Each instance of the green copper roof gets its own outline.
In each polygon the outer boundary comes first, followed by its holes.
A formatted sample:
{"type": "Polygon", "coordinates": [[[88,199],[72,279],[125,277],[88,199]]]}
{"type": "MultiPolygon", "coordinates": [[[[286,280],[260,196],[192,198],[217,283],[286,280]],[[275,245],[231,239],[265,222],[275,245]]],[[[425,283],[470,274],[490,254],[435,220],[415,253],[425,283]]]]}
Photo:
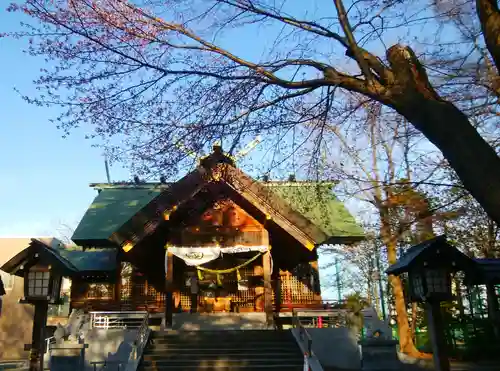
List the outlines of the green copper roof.
{"type": "Polygon", "coordinates": [[[99,190],[99,193],[87,210],[72,236],[72,240],[78,245],[82,245],[86,246],[91,245],[99,241],[99,245],[105,245],[109,237],[142,208],[159,195],[164,188],[160,187],[124,187],[117,188],[106,188],[99,190]]]}
{"type": "MultiPolygon", "coordinates": [[[[77,245],[90,246],[105,246],[111,244],[108,238],[139,211],[169,186],[148,183],[137,185],[100,185],[101,189],[80,222],[73,235],[72,239],[77,245]]],[[[303,215],[330,237],[329,242],[334,243],[350,242],[363,238],[363,231],[345,207],[337,198],[332,191],[333,183],[283,182],[269,182],[264,184],[281,197],[296,211],[303,215]]]]}
{"type": "Polygon", "coordinates": [[[84,250],[80,247],[76,246],[67,246],[62,246],[56,249],[57,253],[75,266],[80,272],[97,271],[112,271],[116,269],[117,263],[117,253],[116,249],[88,249],[84,250]]]}
{"type": "Polygon", "coordinates": [[[364,234],[363,230],[356,222],[354,218],[339,199],[335,196],[332,190],[333,184],[331,183],[296,182],[282,183],[272,182],[268,184],[269,188],[288,202],[290,206],[307,218],[316,225],[322,229],[324,233],[332,238],[330,242],[333,243],[359,239],[363,238],[364,234]]]}

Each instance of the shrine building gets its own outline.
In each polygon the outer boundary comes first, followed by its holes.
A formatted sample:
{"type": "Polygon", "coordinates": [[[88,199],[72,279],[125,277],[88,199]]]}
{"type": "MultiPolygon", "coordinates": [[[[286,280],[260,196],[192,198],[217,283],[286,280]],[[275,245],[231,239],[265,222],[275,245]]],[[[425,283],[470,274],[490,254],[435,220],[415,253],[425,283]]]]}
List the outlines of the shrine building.
{"type": "MultiPolygon", "coordinates": [[[[32,240],[31,244],[48,251],[67,266],[71,282],[69,308],[90,311],[148,311],[150,315],[164,318],[167,325],[172,323],[173,313],[190,312],[192,300],[190,284],[194,275],[198,281],[197,312],[265,312],[269,322],[278,314],[297,308],[323,307],[318,268],[318,246],[326,244],[351,244],[363,239],[363,230],[333,193],[334,182],[269,181],[253,179],[236,167],[232,159],[215,146],[212,154],[202,159],[196,169],[175,182],[148,183],[144,182],[91,184],[98,193],[71,237],[76,246],[68,246],[57,240],[32,240]]],[[[3,265],[3,271],[14,272],[23,259],[23,250],[3,265]]]]}

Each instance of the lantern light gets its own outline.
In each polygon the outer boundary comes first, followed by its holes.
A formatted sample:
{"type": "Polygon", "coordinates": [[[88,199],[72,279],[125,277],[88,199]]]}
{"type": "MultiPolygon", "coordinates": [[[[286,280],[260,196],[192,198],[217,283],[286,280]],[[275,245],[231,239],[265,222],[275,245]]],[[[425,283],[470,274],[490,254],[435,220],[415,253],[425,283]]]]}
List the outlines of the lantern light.
{"type": "Polygon", "coordinates": [[[56,303],[60,297],[60,290],[62,277],[53,270],[51,266],[39,266],[35,265],[25,272],[25,296],[28,301],[46,300],[52,303],[56,303]]]}

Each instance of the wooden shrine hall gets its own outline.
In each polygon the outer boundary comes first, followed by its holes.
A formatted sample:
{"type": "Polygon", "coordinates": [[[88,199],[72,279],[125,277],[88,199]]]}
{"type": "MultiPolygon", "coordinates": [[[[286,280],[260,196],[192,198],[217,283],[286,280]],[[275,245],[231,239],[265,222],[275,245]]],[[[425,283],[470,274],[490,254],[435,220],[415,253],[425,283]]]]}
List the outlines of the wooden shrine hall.
{"type": "Polygon", "coordinates": [[[171,323],[173,313],[190,310],[192,298],[190,284],[194,275],[198,280],[197,312],[265,312],[271,316],[274,312],[289,311],[296,307],[317,307],[322,305],[319,277],[317,246],[324,244],[349,244],[363,239],[363,232],[343,205],[332,192],[334,183],[256,181],[237,168],[231,158],[223,153],[221,147],[215,146],[211,154],[200,160],[199,166],[176,182],[170,183],[147,183],[143,182],[90,184],[98,193],[73,234],[72,240],[78,247],[78,254],[68,254],[69,246],[49,247],[76,266],[85,266],[72,277],[71,296],[71,309],[81,308],[91,311],[125,311],[146,310],[151,313],[165,314],[166,324],[171,323]]]}

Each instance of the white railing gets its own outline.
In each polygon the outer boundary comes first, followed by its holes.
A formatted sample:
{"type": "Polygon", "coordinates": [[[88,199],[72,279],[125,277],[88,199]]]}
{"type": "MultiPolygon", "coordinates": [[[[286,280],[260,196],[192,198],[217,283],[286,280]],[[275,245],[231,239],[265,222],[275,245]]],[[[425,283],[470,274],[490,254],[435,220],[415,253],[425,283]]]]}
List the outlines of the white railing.
{"type": "Polygon", "coordinates": [[[304,327],[320,328],[327,327],[349,327],[349,319],[348,321],[349,310],[343,309],[303,309],[296,308],[292,311],[293,319],[298,318],[304,327]]]}
{"type": "Polygon", "coordinates": [[[106,312],[90,312],[90,324],[91,328],[114,329],[119,329],[130,328],[128,329],[140,328],[143,324],[145,315],[148,313],[144,311],[138,312],[106,312]]]}
{"type": "Polygon", "coordinates": [[[43,353],[48,353],[51,345],[56,343],[56,340],[54,336],[50,337],[45,339],[45,352],[43,353]]]}
{"type": "Polygon", "coordinates": [[[99,370],[106,371],[136,371],[143,354],[144,349],[147,344],[150,335],[149,322],[149,314],[145,311],[140,312],[90,312],[91,328],[112,329],[137,329],[137,335],[132,348],[128,361],[100,361],[91,363],[95,371],[99,370]]]}

